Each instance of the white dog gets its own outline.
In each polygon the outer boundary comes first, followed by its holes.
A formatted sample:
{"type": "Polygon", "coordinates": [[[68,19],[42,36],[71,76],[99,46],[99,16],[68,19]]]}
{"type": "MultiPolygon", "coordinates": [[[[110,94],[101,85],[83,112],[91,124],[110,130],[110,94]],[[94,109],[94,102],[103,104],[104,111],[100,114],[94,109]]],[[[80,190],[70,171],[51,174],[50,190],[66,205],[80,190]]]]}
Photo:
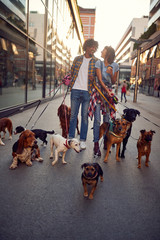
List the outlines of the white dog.
{"type": "Polygon", "coordinates": [[[60,135],[58,134],[53,134],[51,138],[50,139],[50,146],[51,152],[50,159],[53,159],[53,150],[54,144],[56,148],[55,151],[55,159],[52,163],[53,166],[58,160],[58,157],[60,152],[63,152],[62,159],[62,163],[64,164],[68,163],[64,160],[65,156],[65,155],[67,151],[67,150],[72,148],[73,149],[78,153],[80,152],[80,145],[79,141],[75,138],[68,140],[60,135]]]}

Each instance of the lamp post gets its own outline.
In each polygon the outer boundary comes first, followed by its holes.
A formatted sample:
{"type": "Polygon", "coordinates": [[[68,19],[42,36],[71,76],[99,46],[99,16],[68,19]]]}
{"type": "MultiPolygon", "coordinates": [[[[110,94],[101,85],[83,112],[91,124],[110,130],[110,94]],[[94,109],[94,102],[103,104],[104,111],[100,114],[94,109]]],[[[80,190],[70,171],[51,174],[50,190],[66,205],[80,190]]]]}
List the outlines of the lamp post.
{"type": "MultiPolygon", "coordinates": [[[[137,52],[137,57],[136,72],[135,87],[134,91],[133,102],[137,103],[135,102],[137,102],[137,97],[138,85],[139,73],[140,59],[141,47],[138,47],[137,52]]],[[[150,42],[153,40],[149,39],[144,39],[138,40],[131,38],[130,37],[130,41],[132,41],[138,44],[141,44],[145,42],[150,42]]]]}

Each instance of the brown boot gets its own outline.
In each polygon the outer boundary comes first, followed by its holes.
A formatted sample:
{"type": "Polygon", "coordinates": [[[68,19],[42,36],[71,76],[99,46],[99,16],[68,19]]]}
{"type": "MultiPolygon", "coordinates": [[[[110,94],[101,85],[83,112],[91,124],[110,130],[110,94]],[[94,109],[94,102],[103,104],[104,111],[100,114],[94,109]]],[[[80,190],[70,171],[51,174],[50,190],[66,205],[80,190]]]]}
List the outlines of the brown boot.
{"type": "Polygon", "coordinates": [[[99,146],[99,142],[95,142],[94,145],[94,156],[101,156],[101,152],[99,146]]]}

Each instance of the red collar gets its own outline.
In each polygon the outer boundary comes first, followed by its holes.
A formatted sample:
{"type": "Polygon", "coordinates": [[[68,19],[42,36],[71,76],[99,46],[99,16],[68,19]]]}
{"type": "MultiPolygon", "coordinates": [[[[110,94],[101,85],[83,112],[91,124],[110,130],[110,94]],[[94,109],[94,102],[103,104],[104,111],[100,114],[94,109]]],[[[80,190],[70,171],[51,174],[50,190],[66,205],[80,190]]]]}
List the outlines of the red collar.
{"type": "Polygon", "coordinates": [[[66,142],[64,143],[64,147],[65,146],[69,149],[70,149],[70,145],[69,147],[68,142],[66,138],[66,142]]]}

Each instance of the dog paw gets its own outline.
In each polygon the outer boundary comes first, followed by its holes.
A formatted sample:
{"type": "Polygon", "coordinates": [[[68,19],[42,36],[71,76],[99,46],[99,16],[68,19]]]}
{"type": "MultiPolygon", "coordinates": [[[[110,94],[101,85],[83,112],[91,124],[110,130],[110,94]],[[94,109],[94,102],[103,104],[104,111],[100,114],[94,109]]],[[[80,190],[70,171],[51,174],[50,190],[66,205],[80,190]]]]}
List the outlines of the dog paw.
{"type": "Polygon", "coordinates": [[[105,158],[104,163],[107,163],[109,161],[106,159],[105,158]]]}
{"type": "Polygon", "coordinates": [[[11,137],[10,135],[9,140],[12,140],[12,136],[11,137]]]}
{"type": "Polygon", "coordinates": [[[4,146],[5,145],[2,141],[0,144],[0,145],[4,146]]]}
{"type": "Polygon", "coordinates": [[[67,164],[67,162],[65,161],[61,162],[64,164],[67,164]]]}
{"type": "Polygon", "coordinates": [[[52,163],[52,166],[54,166],[56,162],[54,160],[52,163]]]}
{"type": "Polygon", "coordinates": [[[102,183],[104,180],[104,178],[101,176],[100,178],[102,183]]]}
{"type": "Polygon", "coordinates": [[[141,169],[141,165],[138,165],[137,168],[141,169]]]}
{"type": "Polygon", "coordinates": [[[27,167],[28,166],[32,166],[32,162],[26,162],[27,167]]]}
{"type": "Polygon", "coordinates": [[[146,165],[144,166],[149,167],[149,164],[147,163],[144,164],[146,165]]]}
{"type": "Polygon", "coordinates": [[[88,197],[88,192],[84,192],[84,197],[88,197]]]}
{"type": "Polygon", "coordinates": [[[119,156],[122,158],[125,158],[125,156],[123,155],[119,156]]]}
{"type": "Polygon", "coordinates": [[[89,197],[90,201],[91,200],[93,199],[93,195],[90,194],[89,197]]]}
{"type": "Polygon", "coordinates": [[[12,164],[11,164],[10,169],[12,169],[12,170],[18,167],[16,166],[18,165],[12,164]]]}
{"type": "Polygon", "coordinates": [[[115,160],[118,162],[120,162],[120,159],[118,158],[115,160]]]}
{"type": "Polygon", "coordinates": [[[43,162],[43,158],[39,157],[39,158],[34,159],[39,162],[43,162]]]}

